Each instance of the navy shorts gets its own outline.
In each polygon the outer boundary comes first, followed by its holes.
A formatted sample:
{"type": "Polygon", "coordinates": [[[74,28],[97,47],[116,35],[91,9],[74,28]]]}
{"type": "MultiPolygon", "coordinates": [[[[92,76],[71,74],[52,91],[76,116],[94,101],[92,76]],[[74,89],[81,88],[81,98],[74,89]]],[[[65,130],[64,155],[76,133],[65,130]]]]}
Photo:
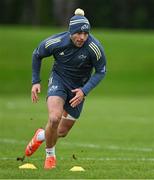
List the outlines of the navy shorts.
{"type": "Polygon", "coordinates": [[[53,73],[50,79],[49,78],[48,88],[47,97],[52,96],[58,96],[63,98],[65,102],[64,106],[64,110],[69,114],[76,119],[79,118],[80,114],[82,110],[83,104],[84,101],[83,101],[77,106],[73,108],[74,107],[71,107],[69,102],[71,98],[72,99],[75,95],[75,94],[71,92],[71,88],[65,85],[63,81],[57,74],[53,73]]]}

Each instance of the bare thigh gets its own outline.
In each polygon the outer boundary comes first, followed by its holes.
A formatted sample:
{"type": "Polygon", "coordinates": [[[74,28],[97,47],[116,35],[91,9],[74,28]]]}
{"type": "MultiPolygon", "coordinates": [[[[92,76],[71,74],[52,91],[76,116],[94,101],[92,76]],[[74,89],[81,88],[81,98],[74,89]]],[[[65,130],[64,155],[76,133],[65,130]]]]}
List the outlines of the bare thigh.
{"type": "Polygon", "coordinates": [[[58,96],[49,96],[47,100],[47,104],[49,117],[50,119],[50,116],[56,116],[56,117],[61,119],[63,111],[64,102],[63,98],[62,98],[58,96]]]}
{"type": "MultiPolygon", "coordinates": [[[[61,120],[59,124],[57,133],[59,137],[65,137],[68,133],[75,123],[77,121],[66,118],[63,118],[65,116],[63,116],[61,120]]],[[[65,112],[64,110],[63,115],[67,113],[65,112]]]]}

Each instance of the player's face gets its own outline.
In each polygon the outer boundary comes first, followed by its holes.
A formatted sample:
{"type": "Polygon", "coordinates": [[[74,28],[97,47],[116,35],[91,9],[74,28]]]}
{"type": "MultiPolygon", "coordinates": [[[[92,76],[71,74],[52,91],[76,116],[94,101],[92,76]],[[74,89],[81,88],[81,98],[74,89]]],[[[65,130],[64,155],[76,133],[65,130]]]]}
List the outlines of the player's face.
{"type": "Polygon", "coordinates": [[[71,34],[71,39],[75,46],[80,47],[82,47],[85,42],[86,41],[88,37],[88,33],[84,32],[78,32],[80,33],[76,33],[72,35],[71,34]]]}

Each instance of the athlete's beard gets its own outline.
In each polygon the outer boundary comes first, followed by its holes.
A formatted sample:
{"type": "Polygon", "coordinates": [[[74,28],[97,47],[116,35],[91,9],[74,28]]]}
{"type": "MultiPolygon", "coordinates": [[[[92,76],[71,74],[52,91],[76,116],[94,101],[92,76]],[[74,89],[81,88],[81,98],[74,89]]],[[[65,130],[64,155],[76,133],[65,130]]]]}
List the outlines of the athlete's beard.
{"type": "Polygon", "coordinates": [[[71,35],[70,38],[71,39],[73,44],[77,47],[79,47],[79,48],[83,46],[86,41],[88,37],[88,34],[80,35],[81,34],[77,35],[79,34],[73,34],[75,35],[71,35]]]}
{"type": "Polygon", "coordinates": [[[81,47],[83,46],[85,42],[83,41],[75,41],[77,42],[72,42],[76,45],[74,46],[81,47]]]}

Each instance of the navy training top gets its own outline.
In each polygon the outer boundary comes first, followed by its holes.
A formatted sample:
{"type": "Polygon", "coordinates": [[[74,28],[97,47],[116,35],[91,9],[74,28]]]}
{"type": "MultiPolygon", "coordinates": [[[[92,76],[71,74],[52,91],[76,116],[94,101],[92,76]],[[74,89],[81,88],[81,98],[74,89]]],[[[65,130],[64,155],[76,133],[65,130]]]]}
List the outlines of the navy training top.
{"type": "Polygon", "coordinates": [[[70,32],[64,32],[52,36],[48,38],[41,42],[39,46],[34,50],[32,60],[32,84],[39,83],[41,81],[40,76],[41,60],[46,57],[53,56],[55,60],[52,70],[52,73],[56,73],[59,77],[60,76],[66,86],[73,89],[77,88],[81,88],[85,95],[86,95],[104,78],[106,71],[106,60],[103,48],[101,44],[90,34],[89,35],[86,41],[82,47],[76,47],[70,38],[70,32]],[[93,74],[93,67],[96,70],[93,74]]]}

